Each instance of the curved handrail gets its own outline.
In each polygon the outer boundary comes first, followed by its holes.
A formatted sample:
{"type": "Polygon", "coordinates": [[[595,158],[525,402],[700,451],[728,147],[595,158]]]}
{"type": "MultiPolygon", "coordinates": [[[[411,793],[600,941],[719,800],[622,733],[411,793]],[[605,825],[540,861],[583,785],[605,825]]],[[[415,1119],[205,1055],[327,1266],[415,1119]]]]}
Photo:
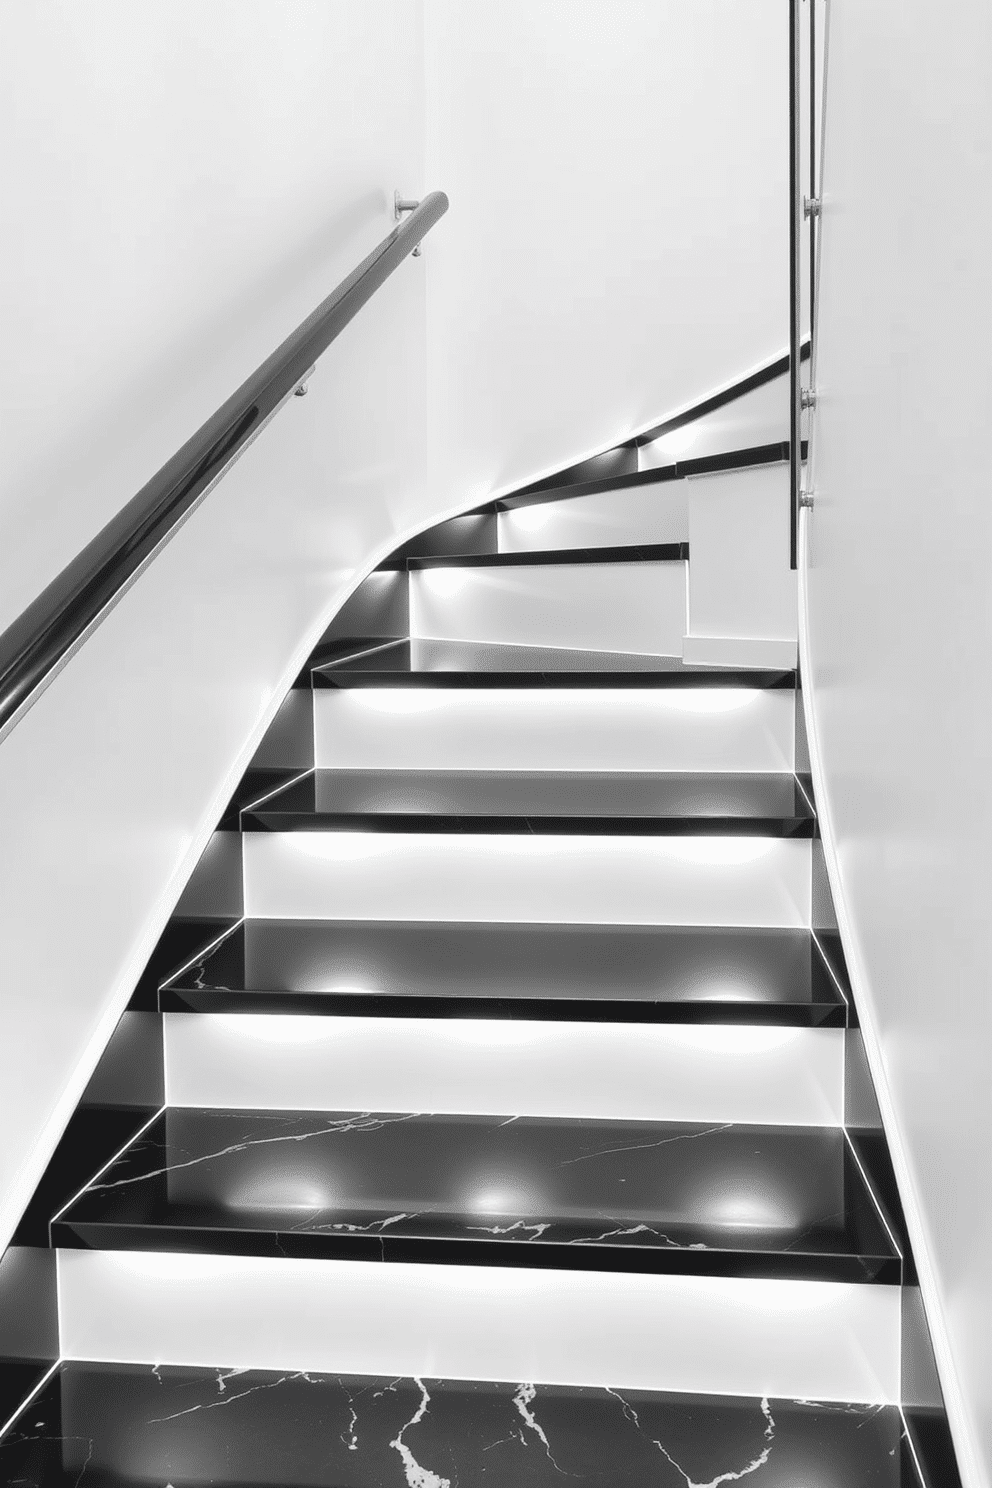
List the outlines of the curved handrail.
{"type": "Polygon", "coordinates": [[[76,556],[0,636],[0,739],[9,731],[83,641],[270,418],[301,383],[321,355],[449,208],[444,192],[432,192],[359,264],[76,556]]]}

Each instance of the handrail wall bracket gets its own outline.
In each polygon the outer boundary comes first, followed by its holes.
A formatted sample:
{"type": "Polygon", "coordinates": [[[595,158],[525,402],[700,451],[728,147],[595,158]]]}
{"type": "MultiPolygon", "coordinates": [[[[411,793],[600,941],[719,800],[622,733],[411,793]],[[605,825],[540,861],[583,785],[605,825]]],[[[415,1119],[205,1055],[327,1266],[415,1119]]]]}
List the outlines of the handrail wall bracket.
{"type": "Polygon", "coordinates": [[[426,234],[449,209],[448,197],[435,191],[418,203],[396,202],[408,214],[262,364],[21,613],[0,636],[0,741],[10,731],[79,647],[276,412],[294,394],[303,396],[318,359],[405,258],[413,254],[426,234]]]}

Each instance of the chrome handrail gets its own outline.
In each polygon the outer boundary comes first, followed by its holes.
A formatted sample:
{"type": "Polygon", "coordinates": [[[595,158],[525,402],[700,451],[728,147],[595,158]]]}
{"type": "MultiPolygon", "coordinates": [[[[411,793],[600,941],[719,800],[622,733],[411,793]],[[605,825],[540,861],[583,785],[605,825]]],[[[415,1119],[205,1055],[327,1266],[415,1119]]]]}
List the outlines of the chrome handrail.
{"type": "Polygon", "coordinates": [[[303,392],[317,360],[384,282],[449,208],[444,192],[433,192],[411,207],[409,214],[330,294],[75,557],[0,636],[0,740],[10,730],[240,454],[293,392],[303,392]]]}

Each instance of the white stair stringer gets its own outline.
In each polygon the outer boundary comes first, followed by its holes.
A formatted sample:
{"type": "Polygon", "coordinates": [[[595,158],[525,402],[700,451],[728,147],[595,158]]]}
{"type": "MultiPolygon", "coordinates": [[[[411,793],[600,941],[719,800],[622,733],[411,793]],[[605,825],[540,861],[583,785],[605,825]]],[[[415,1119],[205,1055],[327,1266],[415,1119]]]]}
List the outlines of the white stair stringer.
{"type": "Polygon", "coordinates": [[[791,689],[758,689],[720,686],[716,677],[712,686],[687,688],[445,688],[371,687],[318,690],[314,696],[315,763],[318,767],[402,769],[781,772],[794,769],[794,695],[791,689]]]}
{"type": "Polygon", "coordinates": [[[567,499],[517,507],[498,513],[497,523],[499,552],[514,553],[554,549],[586,548],[639,543],[669,543],[689,541],[687,481],[676,480],[610,490],[567,499]]]}
{"type": "Polygon", "coordinates": [[[457,566],[416,570],[410,573],[410,624],[413,637],[492,643],[503,643],[649,655],[680,656],[686,625],[686,589],[685,562],[677,561],[590,563],[483,567],[457,566]]]}
{"type": "Polygon", "coordinates": [[[778,465],[692,478],[689,483],[690,551],[688,590],[688,626],[682,650],[683,660],[712,665],[795,666],[798,629],[796,574],[789,567],[790,494],[788,466],[778,465]]]}
{"type": "Polygon", "coordinates": [[[244,840],[245,914],[258,917],[549,923],[713,925],[803,927],[809,925],[811,856],[810,840],[731,836],[648,837],[449,833],[335,832],[247,833],[244,840]]]}
{"type": "Polygon", "coordinates": [[[900,1288],[874,1284],[606,1273],[501,1267],[297,1259],[203,1254],[59,1250],[58,1259],[62,1354],[64,1358],[375,1376],[499,1380],[881,1404],[899,1399],[900,1288]]]}
{"type": "Polygon", "coordinates": [[[789,377],[785,373],[751,391],[639,448],[639,469],[644,470],[670,464],[674,461],[692,459],[788,441],[789,437],[789,377]]]}
{"type": "Polygon", "coordinates": [[[321,1111],[329,1109],[628,1120],[828,1126],[843,1125],[844,1030],[737,1025],[623,1024],[496,1019],[224,1014],[196,1016],[165,1014],[167,1101],[170,1106],[321,1111]]]}

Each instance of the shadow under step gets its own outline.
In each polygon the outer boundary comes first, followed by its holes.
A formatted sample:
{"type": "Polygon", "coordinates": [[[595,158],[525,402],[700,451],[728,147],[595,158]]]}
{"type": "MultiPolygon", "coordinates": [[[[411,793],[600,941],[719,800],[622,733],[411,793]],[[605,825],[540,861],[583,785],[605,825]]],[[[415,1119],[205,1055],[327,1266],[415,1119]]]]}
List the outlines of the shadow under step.
{"type": "Polygon", "coordinates": [[[771,1485],[829,1483],[832,1488],[902,1488],[918,1484],[897,1406],[653,1392],[640,1389],[382,1377],[142,1364],[65,1362],[0,1443],[2,1481],[56,1488],[86,1488],[87,1478],[106,1485],[154,1481],[189,1488],[220,1481],[232,1488],[264,1483],[271,1488],[330,1483],[350,1488],[418,1483],[431,1488],[484,1482],[492,1488],[555,1488],[569,1477],[589,1488],[685,1488],[685,1484],[735,1482],[759,1467],[753,1482],[771,1485]]]}
{"type": "Polygon", "coordinates": [[[697,688],[702,687],[795,688],[795,671],[688,665],[673,657],[510,644],[412,638],[381,645],[373,650],[353,642],[355,654],[327,664],[312,660],[308,668],[315,688],[410,686],[491,688],[552,687],[697,688]]]}
{"type": "Polygon", "coordinates": [[[738,835],[791,838],[813,836],[815,818],[796,778],[793,774],[584,771],[566,772],[318,769],[241,812],[242,830],[284,832],[335,830],[434,833],[489,833],[651,835],[738,835]]]}
{"type": "Polygon", "coordinates": [[[772,928],[634,926],[249,919],[163,984],[157,997],[160,1010],[169,1012],[535,1019],[620,1022],[766,1025],[792,1027],[844,1027],[848,1021],[847,1005],[810,931],[772,928]]]}
{"type": "Polygon", "coordinates": [[[57,1247],[274,1256],[830,1281],[900,1283],[902,1264],[873,1203],[842,1129],[392,1113],[314,1113],[170,1108],[51,1224],[51,1243],[57,1247]]]}

